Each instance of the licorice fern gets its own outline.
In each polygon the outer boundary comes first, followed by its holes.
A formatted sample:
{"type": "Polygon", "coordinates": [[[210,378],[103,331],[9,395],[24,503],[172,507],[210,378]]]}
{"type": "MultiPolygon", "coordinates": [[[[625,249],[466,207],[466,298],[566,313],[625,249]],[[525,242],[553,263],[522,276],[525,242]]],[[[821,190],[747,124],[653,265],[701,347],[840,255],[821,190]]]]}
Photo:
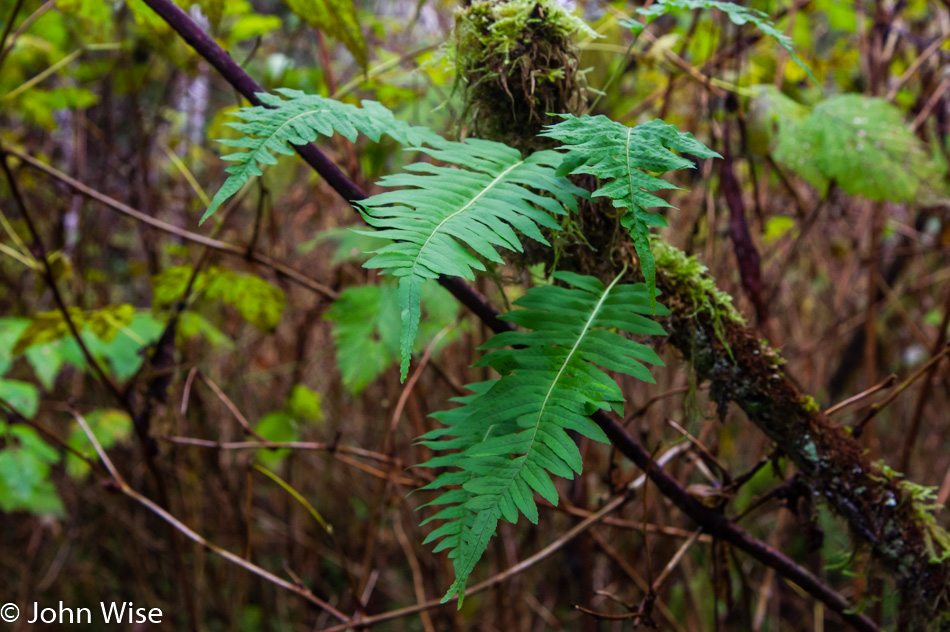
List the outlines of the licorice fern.
{"type": "Polygon", "coordinates": [[[534,492],[556,505],[559,497],[549,473],[570,479],[582,469],[581,454],[568,430],[607,443],[606,435],[588,416],[598,409],[622,411],[624,398],[617,384],[603,369],[623,373],[651,383],[653,379],[643,363],[663,365],[653,350],[618,333],[664,335],[662,327],[644,315],[652,312],[651,296],[644,284],[620,285],[624,271],[606,287],[596,278],[565,272],[555,273],[555,278],[572,287],[544,286],[533,288],[514,303],[520,308],[501,317],[531,331],[499,333],[480,348],[493,349],[474,365],[494,368],[502,378],[469,386],[475,394],[458,400],[464,406],[435,415],[445,426],[422,436],[422,443],[436,451],[453,450],[426,463],[425,467],[457,467],[421,489],[432,490],[452,486],[428,505],[449,505],[424,522],[446,520],[426,538],[426,543],[440,540],[435,551],[449,549],[457,577],[442,601],[458,594],[461,607],[466,581],[495,531],[499,518],[514,523],[521,512],[533,523],[539,521],[534,492]]]}
{"type": "Polygon", "coordinates": [[[360,203],[366,222],[375,228],[371,235],[390,239],[394,242],[375,251],[376,255],[364,265],[369,268],[380,268],[399,278],[399,300],[402,324],[401,341],[401,377],[405,380],[420,317],[420,289],[424,280],[449,275],[473,279],[475,270],[486,270],[476,254],[496,263],[503,263],[495,247],[521,252],[523,248],[518,233],[549,245],[539,228],[560,229],[553,217],[577,210],[577,198],[589,195],[554,172],[562,157],[555,151],[539,151],[524,159],[517,150],[496,142],[473,139],[466,142],[432,141],[438,148],[416,148],[449,167],[420,162],[409,165],[405,172],[384,177],[378,184],[385,187],[400,187],[374,196],[360,203]]]}
{"type": "MultiPolygon", "coordinates": [[[[423,522],[443,521],[425,540],[452,558],[456,577],[442,601],[458,596],[461,607],[468,578],[485,551],[500,519],[515,523],[521,514],[537,524],[536,493],[555,505],[559,496],[551,475],[571,479],[582,470],[581,454],[571,433],[607,443],[607,436],[589,416],[599,410],[623,411],[624,397],[608,371],[654,382],[645,364],[663,365],[654,351],[624,335],[664,335],[662,328],[648,315],[668,313],[656,300],[655,265],[650,246],[650,227],[667,225],[663,217],[647,209],[672,206],[652,192],[678,188],[660,177],[667,172],[696,166],[683,153],[700,159],[720,156],[695,139],[658,119],[632,128],[602,117],[559,115],[565,120],[547,127],[541,135],[562,142],[562,147],[522,156],[518,150],[488,140],[448,141],[429,129],[397,121],[389,110],[370,100],[358,107],[292,90],[280,90],[282,96],[258,94],[263,106],[242,109],[232,126],[246,136],[221,143],[248,151],[227,155],[229,178],[216,194],[202,221],[280,154],[292,154],[291,147],[338,133],[353,141],[360,132],[377,142],[383,134],[432,160],[412,163],[401,173],[384,177],[378,184],[388,190],[355,204],[373,231],[359,231],[387,241],[364,266],[392,275],[398,282],[401,376],[405,380],[420,320],[420,294],[424,281],[450,275],[471,279],[490,262],[503,263],[499,250],[523,251],[523,236],[549,246],[542,230],[559,230],[558,217],[578,210],[578,198],[607,197],[621,212],[620,223],[630,231],[646,284],[620,285],[625,270],[606,286],[595,278],[562,271],[553,276],[563,285],[534,287],[514,303],[519,308],[501,317],[525,330],[498,334],[480,348],[490,351],[473,366],[493,368],[500,378],[467,386],[473,394],[455,399],[461,406],[433,415],[444,425],[419,439],[438,454],[422,466],[451,468],[421,489],[440,492],[428,505],[440,510],[423,522]],[[598,177],[600,186],[591,194],[566,179],[574,173],[598,177]]],[[[662,0],[640,13],[651,18],[675,8],[723,10],[737,24],[752,22],[786,48],[795,62],[811,73],[791,50],[788,39],[759,12],[719,0],[662,0]]],[[[638,30],[644,25],[631,22],[625,25],[638,30]]]]}
{"type": "Polygon", "coordinates": [[[650,247],[650,226],[668,226],[664,217],[645,209],[659,207],[672,207],[668,202],[648,192],[678,187],[656,176],[676,169],[695,168],[693,162],[673,152],[692,154],[699,158],[722,157],[709,149],[690,134],[679,132],[675,127],[657,119],[631,128],[601,115],[575,117],[569,114],[562,114],[563,121],[547,127],[541,135],[560,141],[568,149],[557,171],[558,175],[577,174],[591,174],[602,180],[601,185],[592,195],[611,199],[615,207],[629,209],[621,218],[621,224],[630,231],[652,302],[655,289],[655,263],[650,247]]]}
{"type": "Polygon", "coordinates": [[[204,221],[253,177],[262,175],[261,165],[277,164],[276,154],[290,155],[294,153],[288,145],[302,145],[316,140],[320,135],[329,137],[338,132],[351,141],[355,141],[359,133],[363,133],[376,143],[384,133],[403,145],[419,145],[431,141],[438,141],[442,138],[425,127],[413,126],[394,117],[391,111],[375,101],[363,101],[360,107],[292,89],[277,89],[286,98],[266,93],[256,95],[264,105],[242,108],[234,114],[244,122],[232,122],[227,125],[245,134],[242,138],[218,140],[224,145],[250,150],[226,155],[221,159],[236,163],[226,169],[230,176],[214,196],[200,222],[204,221]]]}

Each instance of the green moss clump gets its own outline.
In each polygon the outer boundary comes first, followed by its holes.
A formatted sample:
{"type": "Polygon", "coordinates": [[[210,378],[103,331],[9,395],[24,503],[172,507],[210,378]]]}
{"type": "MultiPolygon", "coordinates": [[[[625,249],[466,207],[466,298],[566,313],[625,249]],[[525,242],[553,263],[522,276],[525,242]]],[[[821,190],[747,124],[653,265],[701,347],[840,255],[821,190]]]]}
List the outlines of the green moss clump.
{"type": "Polygon", "coordinates": [[[536,138],[543,125],[555,122],[549,114],[581,111],[587,88],[584,72],[579,69],[575,40],[576,36],[599,37],[583,20],[567,11],[554,0],[478,0],[456,13],[456,38],[454,54],[457,83],[464,91],[464,117],[472,127],[473,135],[505,142],[526,152],[538,149],[545,140],[536,138]]]}
{"type": "Polygon", "coordinates": [[[687,294],[697,312],[702,311],[713,317],[715,323],[723,319],[739,324],[745,324],[745,320],[732,303],[732,297],[718,288],[713,279],[707,274],[709,270],[694,257],[688,256],[682,251],[657,239],[651,243],[657,267],[662,269],[663,275],[687,294]]]}
{"type": "Polygon", "coordinates": [[[728,322],[744,325],[746,321],[732,303],[732,297],[718,288],[713,280],[708,274],[708,269],[694,257],[686,255],[683,251],[660,240],[654,240],[651,244],[658,272],[680,297],[686,300],[694,311],[693,316],[704,316],[709,318],[716,336],[733,362],[732,351],[726,339],[723,323],[728,322]]]}
{"type": "Polygon", "coordinates": [[[910,498],[914,513],[918,521],[926,526],[925,535],[925,545],[931,563],[939,564],[950,558],[950,534],[936,522],[935,512],[943,507],[936,503],[937,495],[937,487],[924,486],[905,480],[901,480],[900,485],[905,498],[910,498]]]}
{"type": "Polygon", "coordinates": [[[819,407],[817,403],[814,398],[809,395],[803,395],[800,400],[800,403],[803,409],[807,412],[813,413],[819,411],[819,407]]]}

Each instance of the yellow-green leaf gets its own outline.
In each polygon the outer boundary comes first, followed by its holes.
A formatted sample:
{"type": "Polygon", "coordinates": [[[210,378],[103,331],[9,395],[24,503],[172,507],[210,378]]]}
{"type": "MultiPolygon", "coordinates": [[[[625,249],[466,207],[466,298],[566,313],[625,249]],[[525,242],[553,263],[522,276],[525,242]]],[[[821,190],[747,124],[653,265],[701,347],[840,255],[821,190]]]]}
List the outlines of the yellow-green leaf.
{"type": "Polygon", "coordinates": [[[367,46],[361,30],[354,3],[344,0],[284,0],[285,4],[298,16],[309,25],[342,42],[362,67],[366,68],[368,60],[367,46]]]}
{"type": "Polygon", "coordinates": [[[323,420],[322,403],[320,394],[301,384],[297,384],[293,388],[287,402],[287,410],[297,421],[319,422],[323,420]]]}
{"type": "Polygon", "coordinates": [[[88,313],[86,317],[86,324],[91,332],[104,342],[111,342],[119,331],[131,324],[134,313],[134,307],[128,303],[118,305],[107,306],[93,312],[88,313]]]}
{"type": "MultiPolygon", "coordinates": [[[[69,326],[60,311],[39,312],[32,316],[29,324],[20,335],[15,344],[12,351],[14,356],[18,355],[33,346],[50,342],[60,339],[70,334],[69,326]]],[[[68,309],[71,320],[79,330],[83,326],[84,318],[82,310],[76,307],[72,307],[68,309]]]]}

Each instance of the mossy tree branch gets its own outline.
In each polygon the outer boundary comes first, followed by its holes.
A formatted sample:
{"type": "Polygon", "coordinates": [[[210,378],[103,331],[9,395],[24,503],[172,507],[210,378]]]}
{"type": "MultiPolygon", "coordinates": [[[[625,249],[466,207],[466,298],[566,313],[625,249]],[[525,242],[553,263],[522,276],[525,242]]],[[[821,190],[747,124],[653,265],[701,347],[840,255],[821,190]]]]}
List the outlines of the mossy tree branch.
{"type": "Polygon", "coordinates": [[[723,415],[729,402],[737,404],[747,415],[801,471],[810,488],[847,520],[854,533],[870,546],[875,558],[894,576],[905,600],[900,613],[909,629],[950,629],[950,603],[947,598],[950,565],[946,534],[936,523],[930,509],[925,505],[917,487],[898,478],[892,471],[872,464],[858,441],[845,429],[829,420],[817,407],[812,398],[802,393],[782,370],[783,360],[746,325],[732,306],[727,295],[717,290],[704,267],[669,245],[655,244],[657,259],[657,284],[671,313],[665,325],[670,335],[669,342],[679,349],[701,378],[710,380],[710,393],[723,415]]]}

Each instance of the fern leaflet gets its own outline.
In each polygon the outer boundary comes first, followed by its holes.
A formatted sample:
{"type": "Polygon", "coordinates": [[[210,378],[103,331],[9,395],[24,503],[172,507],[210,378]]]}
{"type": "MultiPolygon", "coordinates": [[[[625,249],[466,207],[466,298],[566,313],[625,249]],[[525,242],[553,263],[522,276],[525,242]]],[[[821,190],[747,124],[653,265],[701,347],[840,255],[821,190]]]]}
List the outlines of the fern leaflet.
{"type": "Polygon", "coordinates": [[[628,209],[620,221],[630,232],[653,303],[655,288],[655,263],[650,247],[650,226],[668,226],[663,216],[645,210],[652,207],[672,207],[668,202],[648,192],[678,187],[654,175],[684,168],[694,168],[693,162],[673,152],[688,153],[700,158],[722,157],[688,134],[679,132],[676,128],[657,119],[632,128],[601,115],[575,117],[569,114],[561,114],[564,121],[547,127],[541,135],[561,141],[568,150],[557,171],[558,175],[577,174],[590,174],[606,181],[591,195],[611,198],[615,207],[628,209]]]}
{"type": "Polygon", "coordinates": [[[394,241],[375,251],[376,255],[364,265],[369,268],[381,268],[399,278],[399,300],[402,324],[400,344],[401,356],[401,377],[405,379],[420,317],[420,290],[424,279],[448,275],[474,279],[473,270],[486,270],[475,254],[497,263],[503,263],[495,247],[521,252],[523,248],[517,232],[549,246],[539,228],[560,229],[552,216],[566,214],[565,207],[576,212],[578,196],[587,197],[588,193],[554,172],[562,157],[555,151],[539,151],[524,159],[517,150],[496,142],[473,139],[462,143],[443,140],[431,143],[436,148],[416,148],[438,161],[456,166],[438,166],[424,161],[408,165],[406,172],[384,177],[379,184],[385,187],[404,187],[381,193],[361,202],[365,221],[378,230],[368,234],[394,241]]]}
{"type": "MultiPolygon", "coordinates": [[[[731,22],[739,26],[751,23],[763,33],[775,39],[786,51],[792,60],[817,84],[819,83],[812,71],[796,54],[793,49],[791,37],[778,30],[769,19],[769,15],[759,10],[734,3],[720,0],[660,0],[646,8],[638,8],[637,13],[646,17],[648,22],[677,9],[687,9],[691,10],[714,9],[726,14],[731,22]]],[[[620,25],[637,32],[643,29],[647,25],[630,19],[620,20],[620,25]]]]}
{"type": "Polygon", "coordinates": [[[235,115],[244,122],[231,122],[230,126],[246,135],[237,139],[219,139],[223,145],[250,150],[221,156],[223,160],[234,162],[226,171],[231,174],[215,195],[201,220],[202,223],[253,177],[262,175],[261,165],[271,165],[277,162],[276,154],[291,155],[295,152],[287,144],[301,145],[314,141],[320,135],[329,137],[338,132],[351,141],[355,141],[359,133],[363,133],[376,143],[384,133],[403,145],[417,145],[442,139],[428,128],[411,125],[395,119],[391,111],[375,101],[363,101],[361,108],[317,95],[310,95],[293,89],[277,89],[285,98],[266,93],[255,95],[265,105],[241,108],[235,115]]]}
{"type": "Polygon", "coordinates": [[[515,523],[520,512],[537,524],[538,513],[534,498],[535,491],[555,505],[559,496],[549,473],[570,479],[582,469],[581,454],[567,430],[607,443],[607,436],[588,416],[598,409],[622,411],[624,399],[618,386],[603,368],[654,382],[644,363],[663,365],[652,349],[617,333],[664,335],[663,328],[646,316],[652,309],[650,294],[644,284],[620,285],[621,272],[607,287],[593,277],[560,271],[555,278],[574,287],[539,286],[515,302],[520,308],[501,317],[532,331],[505,332],[493,337],[481,349],[494,349],[474,365],[491,367],[503,376],[498,380],[469,386],[476,394],[458,400],[465,406],[435,415],[445,426],[422,436],[422,443],[437,451],[456,450],[428,461],[426,467],[452,466],[459,469],[443,474],[422,490],[461,486],[445,491],[429,505],[449,505],[427,520],[447,520],[427,537],[426,543],[442,539],[434,550],[449,549],[457,577],[442,601],[458,594],[461,606],[466,581],[495,531],[499,518],[515,523]]]}

